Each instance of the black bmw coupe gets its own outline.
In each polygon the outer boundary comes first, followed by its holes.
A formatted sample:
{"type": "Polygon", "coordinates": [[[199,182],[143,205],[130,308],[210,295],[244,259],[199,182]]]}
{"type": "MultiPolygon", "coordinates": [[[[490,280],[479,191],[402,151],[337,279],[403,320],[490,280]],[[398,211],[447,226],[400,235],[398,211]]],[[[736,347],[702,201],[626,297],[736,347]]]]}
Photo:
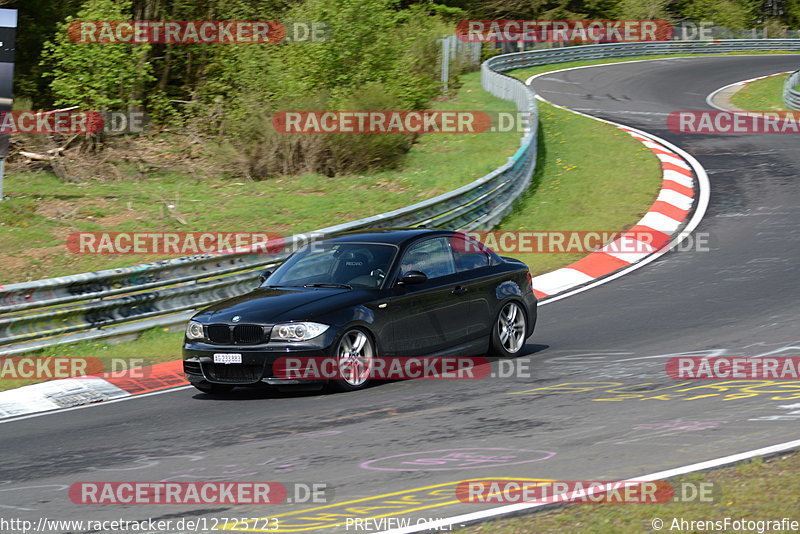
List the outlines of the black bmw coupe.
{"type": "Polygon", "coordinates": [[[522,261],[498,256],[482,244],[459,232],[424,229],[389,229],[349,233],[307,245],[290,256],[274,272],[264,271],[261,286],[247,294],[221,302],[199,312],[188,322],[183,349],[185,374],[194,387],[206,393],[224,393],[236,386],[281,386],[308,383],[275,373],[274,364],[280,357],[327,358],[342,363],[338,376],[312,381],[346,391],[365,387],[371,378],[368,371],[377,359],[412,357],[434,358],[491,354],[507,357],[520,354],[537,321],[537,300],[532,291],[530,271],[522,261]]]}

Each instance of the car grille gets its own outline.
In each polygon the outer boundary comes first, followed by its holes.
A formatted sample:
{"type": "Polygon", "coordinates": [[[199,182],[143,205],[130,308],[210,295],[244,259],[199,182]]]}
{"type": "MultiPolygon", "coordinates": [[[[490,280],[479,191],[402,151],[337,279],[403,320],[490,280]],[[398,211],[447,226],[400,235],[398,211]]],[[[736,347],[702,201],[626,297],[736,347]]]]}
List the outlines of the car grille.
{"type": "Polygon", "coordinates": [[[184,366],[184,372],[188,374],[202,375],[202,372],[200,363],[196,361],[190,361],[184,360],[183,364],[184,366]]]}
{"type": "Polygon", "coordinates": [[[227,325],[218,325],[212,324],[207,327],[207,334],[210,341],[221,344],[230,344],[232,341],[232,333],[230,327],[227,325]]]}
{"type": "Polygon", "coordinates": [[[235,342],[241,344],[256,344],[261,342],[264,336],[264,331],[263,327],[255,325],[236,325],[233,330],[233,337],[235,342]]]}
{"type": "Polygon", "coordinates": [[[259,381],[262,377],[264,369],[263,365],[220,364],[211,364],[206,368],[210,378],[219,381],[242,382],[254,382],[259,381]]]}
{"type": "Polygon", "coordinates": [[[213,324],[207,326],[206,330],[208,338],[212,343],[230,345],[230,344],[253,345],[267,342],[269,339],[269,327],[257,325],[237,325],[233,327],[222,324],[213,324]]]}

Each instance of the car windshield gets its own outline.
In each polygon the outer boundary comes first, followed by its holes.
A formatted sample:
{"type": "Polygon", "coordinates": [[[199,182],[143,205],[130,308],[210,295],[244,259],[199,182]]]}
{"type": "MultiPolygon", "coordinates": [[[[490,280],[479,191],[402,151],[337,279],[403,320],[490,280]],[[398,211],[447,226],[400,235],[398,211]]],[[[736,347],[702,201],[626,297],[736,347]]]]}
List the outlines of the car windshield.
{"type": "Polygon", "coordinates": [[[375,243],[314,243],[298,251],[285,262],[269,277],[263,286],[343,287],[379,288],[398,249],[391,245],[375,243]]]}

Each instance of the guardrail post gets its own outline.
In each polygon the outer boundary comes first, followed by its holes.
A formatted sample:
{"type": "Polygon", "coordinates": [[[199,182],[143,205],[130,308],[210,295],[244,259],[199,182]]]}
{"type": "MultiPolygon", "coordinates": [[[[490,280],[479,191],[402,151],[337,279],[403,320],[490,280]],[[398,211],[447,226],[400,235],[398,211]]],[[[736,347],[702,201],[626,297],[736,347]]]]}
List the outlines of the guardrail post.
{"type": "Polygon", "coordinates": [[[442,46],[441,49],[442,58],[441,65],[441,80],[443,83],[443,92],[446,97],[448,95],[449,87],[449,74],[450,52],[450,45],[451,45],[449,37],[440,40],[442,46]]]}

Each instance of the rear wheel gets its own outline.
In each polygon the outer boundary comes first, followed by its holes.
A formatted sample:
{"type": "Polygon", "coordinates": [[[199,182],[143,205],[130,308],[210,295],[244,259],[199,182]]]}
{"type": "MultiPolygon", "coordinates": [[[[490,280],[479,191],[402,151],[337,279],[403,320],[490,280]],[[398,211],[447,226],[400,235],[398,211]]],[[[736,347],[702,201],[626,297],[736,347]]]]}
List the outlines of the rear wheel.
{"type": "Polygon", "coordinates": [[[526,337],[526,320],[525,313],[519,303],[512,301],[505,304],[500,310],[493,326],[491,344],[493,354],[497,356],[506,357],[516,356],[521,352],[524,346],[526,337]]]}
{"type": "Polygon", "coordinates": [[[221,394],[228,393],[234,389],[234,386],[230,385],[218,384],[214,384],[207,382],[201,382],[197,383],[192,384],[195,388],[204,393],[211,394],[221,394]]]}
{"type": "Polygon", "coordinates": [[[363,388],[369,383],[374,365],[375,353],[374,345],[369,335],[363,330],[359,328],[351,328],[342,335],[336,347],[337,371],[339,378],[332,380],[331,384],[334,389],[341,391],[351,391],[363,388]]]}

